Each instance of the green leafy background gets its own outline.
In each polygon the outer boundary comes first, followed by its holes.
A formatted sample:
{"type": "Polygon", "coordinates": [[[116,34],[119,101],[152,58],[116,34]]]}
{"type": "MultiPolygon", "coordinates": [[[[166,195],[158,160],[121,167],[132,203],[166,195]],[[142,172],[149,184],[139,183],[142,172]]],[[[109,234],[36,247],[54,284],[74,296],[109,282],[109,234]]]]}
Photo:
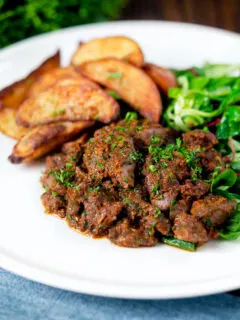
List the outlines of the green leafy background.
{"type": "Polygon", "coordinates": [[[24,0],[0,0],[0,48],[25,38],[38,34],[66,27],[88,23],[117,19],[120,15],[121,9],[126,6],[127,0],[24,0]]]}

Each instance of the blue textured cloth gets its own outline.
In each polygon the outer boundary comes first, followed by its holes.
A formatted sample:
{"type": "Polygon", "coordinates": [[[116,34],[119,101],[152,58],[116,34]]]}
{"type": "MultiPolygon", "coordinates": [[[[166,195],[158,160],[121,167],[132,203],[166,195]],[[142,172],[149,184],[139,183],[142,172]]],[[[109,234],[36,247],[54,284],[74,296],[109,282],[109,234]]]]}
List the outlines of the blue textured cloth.
{"type": "Polygon", "coordinates": [[[174,320],[236,320],[240,319],[240,297],[232,296],[228,294],[222,294],[204,297],[175,300],[132,300],[105,298],[75,293],[50,287],[24,279],[0,269],[0,320],[37,320],[41,319],[48,320],[113,320],[129,320],[148,319],[159,320],[165,319],[174,320]]]}

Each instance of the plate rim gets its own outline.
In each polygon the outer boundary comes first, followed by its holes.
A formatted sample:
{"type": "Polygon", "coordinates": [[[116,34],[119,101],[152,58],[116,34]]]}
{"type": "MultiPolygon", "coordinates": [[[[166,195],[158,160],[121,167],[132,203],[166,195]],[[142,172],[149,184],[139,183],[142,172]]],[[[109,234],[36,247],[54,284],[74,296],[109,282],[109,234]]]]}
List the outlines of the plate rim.
{"type": "Polygon", "coordinates": [[[0,56],[4,55],[6,51],[17,49],[21,45],[27,44],[33,40],[40,40],[50,36],[54,36],[62,33],[69,32],[79,29],[83,28],[84,29],[95,27],[102,27],[109,24],[113,25],[136,24],[136,25],[141,24],[149,24],[147,25],[156,24],[170,26],[176,26],[192,29],[190,28],[195,28],[204,31],[210,31],[215,32],[219,34],[224,34],[232,37],[236,37],[240,38],[240,34],[236,32],[223,29],[222,28],[203,25],[192,23],[185,22],[169,21],[164,21],[152,19],[144,19],[142,20],[128,20],[110,21],[91,23],[84,24],[82,25],[72,26],[40,34],[32,36],[22,40],[20,40],[1,49],[0,50],[0,56]]]}
{"type": "MultiPolygon", "coordinates": [[[[44,284],[67,290],[100,296],[120,298],[141,299],[158,299],[181,298],[200,296],[222,292],[240,288],[240,273],[218,278],[219,279],[205,281],[196,285],[196,281],[193,283],[181,284],[177,286],[170,285],[170,284],[153,288],[153,286],[129,284],[127,287],[125,283],[122,288],[113,283],[103,284],[99,282],[93,282],[87,280],[74,278],[60,272],[55,273],[50,270],[39,265],[37,266],[31,261],[27,262],[23,257],[19,259],[18,257],[6,252],[4,254],[4,249],[0,248],[0,261],[3,268],[11,272],[24,277],[30,280],[36,281],[44,284]],[[200,287],[200,292],[197,292],[200,287]]],[[[217,28],[189,23],[176,22],[153,20],[122,20],[124,21],[105,22],[93,23],[65,28],[55,31],[49,32],[35,36],[19,41],[0,50],[0,59],[9,53],[13,53],[21,47],[30,43],[35,40],[43,40],[46,38],[83,29],[91,29],[103,27],[107,25],[138,25],[142,24],[155,25],[157,24],[172,27],[183,27],[189,29],[194,29],[207,32],[213,32],[233,38],[240,38],[238,33],[217,28]]]]}
{"type": "Polygon", "coordinates": [[[120,286],[113,281],[106,284],[100,282],[96,282],[80,279],[65,275],[60,272],[53,272],[43,267],[35,266],[35,262],[24,263],[25,258],[20,259],[14,258],[15,255],[1,253],[5,250],[0,249],[0,258],[1,264],[4,269],[29,280],[38,282],[46,285],[65,290],[86,294],[111,298],[138,299],[159,299],[163,300],[170,299],[177,299],[203,296],[215,294],[239,289],[240,283],[240,274],[238,275],[234,274],[212,280],[208,280],[184,284],[174,285],[170,284],[161,286],[154,286],[156,287],[141,284],[141,285],[132,284],[120,286]],[[201,288],[200,292],[197,292],[197,288],[201,288]]]}

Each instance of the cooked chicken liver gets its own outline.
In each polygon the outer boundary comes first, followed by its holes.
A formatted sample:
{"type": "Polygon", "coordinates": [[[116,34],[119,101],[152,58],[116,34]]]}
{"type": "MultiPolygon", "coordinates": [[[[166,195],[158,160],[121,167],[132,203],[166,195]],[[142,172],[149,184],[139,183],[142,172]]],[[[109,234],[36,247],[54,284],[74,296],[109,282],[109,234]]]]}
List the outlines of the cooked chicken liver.
{"type": "Polygon", "coordinates": [[[171,237],[201,245],[210,239],[218,237],[218,228],[235,212],[237,202],[228,200],[221,196],[210,194],[210,182],[215,166],[223,170],[225,166],[224,158],[213,148],[218,142],[216,138],[212,133],[195,130],[176,137],[176,133],[157,124],[153,124],[146,120],[133,120],[128,121],[124,120],[96,130],[90,139],[79,139],[64,145],[61,153],[48,157],[46,161],[46,170],[41,180],[46,191],[42,196],[42,202],[47,212],[66,219],[69,226],[93,237],[106,237],[116,245],[127,247],[153,246],[160,242],[163,236],[171,237]]]}

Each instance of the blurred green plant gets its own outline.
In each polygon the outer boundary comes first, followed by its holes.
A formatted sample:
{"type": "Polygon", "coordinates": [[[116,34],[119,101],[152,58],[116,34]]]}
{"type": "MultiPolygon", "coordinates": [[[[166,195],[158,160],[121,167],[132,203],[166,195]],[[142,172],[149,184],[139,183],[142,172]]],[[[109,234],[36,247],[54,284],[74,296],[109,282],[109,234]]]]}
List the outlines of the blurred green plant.
{"type": "Polygon", "coordinates": [[[0,0],[0,48],[22,39],[38,34],[70,26],[82,24],[116,19],[119,17],[121,10],[126,4],[128,0],[17,0],[0,0]]]}

